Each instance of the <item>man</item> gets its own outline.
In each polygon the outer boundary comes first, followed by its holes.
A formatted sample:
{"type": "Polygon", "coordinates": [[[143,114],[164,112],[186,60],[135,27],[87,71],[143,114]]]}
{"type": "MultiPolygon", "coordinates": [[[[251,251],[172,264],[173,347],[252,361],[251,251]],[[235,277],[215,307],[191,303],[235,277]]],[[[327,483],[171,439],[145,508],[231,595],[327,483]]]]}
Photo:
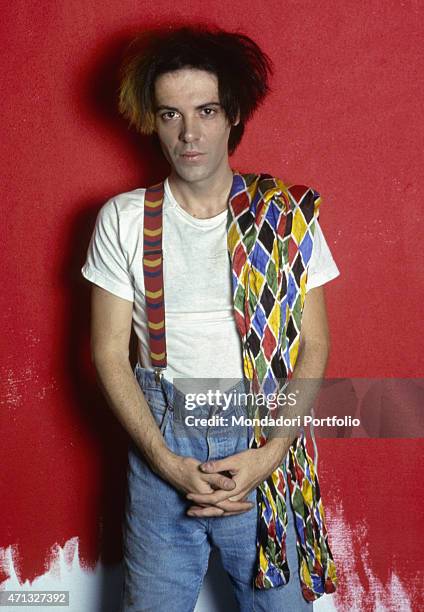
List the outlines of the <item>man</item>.
{"type": "MultiPolygon", "coordinates": [[[[171,170],[163,185],[148,191],[140,188],[108,200],[99,213],[82,274],[92,283],[92,356],[105,397],[131,438],[129,454],[128,493],[124,531],[125,580],[122,610],[193,610],[206,570],[211,546],[217,546],[241,610],[311,610],[313,599],[335,589],[335,577],[324,524],[312,529],[310,522],[323,518],[318,486],[312,477],[310,516],[305,518],[295,504],[302,487],[297,478],[305,451],[298,438],[273,436],[268,441],[244,428],[198,426],[194,435],[177,435],[176,425],[187,398],[180,380],[217,381],[217,388],[229,388],[228,379],[240,381],[229,389],[236,394],[244,390],[247,379],[256,391],[264,384],[291,373],[299,378],[322,378],[328,354],[329,340],[322,284],[339,274],[316,218],[320,194],[304,187],[305,196],[276,179],[236,173],[230,168],[229,157],[240,141],[247,121],[268,92],[270,61],[249,37],[218,31],[183,28],[175,32],[155,35],[141,47],[134,44],[124,66],[120,95],[120,111],[143,133],[155,133],[171,170]],[[295,233],[302,205],[294,206],[296,196],[311,203],[303,211],[315,238],[301,256],[307,264],[300,270],[300,252],[291,272],[286,240],[295,233]],[[132,321],[139,340],[135,377],[130,364],[128,347],[132,321]],[[304,540],[304,533],[313,538],[319,530],[320,559],[315,559],[304,540]],[[291,303],[286,281],[292,272],[297,274],[297,306],[291,303]],[[302,314],[301,335],[293,332],[293,320],[302,314]],[[283,324],[281,301],[290,316],[283,324]],[[255,321],[260,313],[265,322],[261,328],[255,321]]],[[[200,418],[218,414],[218,402],[198,403],[193,414],[200,418]]],[[[225,418],[243,415],[245,408],[235,401],[226,408],[225,418]]]]}

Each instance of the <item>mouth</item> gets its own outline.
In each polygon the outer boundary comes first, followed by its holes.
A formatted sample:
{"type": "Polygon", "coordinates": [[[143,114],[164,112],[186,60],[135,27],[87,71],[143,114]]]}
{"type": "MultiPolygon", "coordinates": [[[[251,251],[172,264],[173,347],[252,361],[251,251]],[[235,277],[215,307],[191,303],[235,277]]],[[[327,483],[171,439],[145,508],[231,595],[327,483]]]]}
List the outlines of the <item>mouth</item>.
{"type": "Polygon", "coordinates": [[[204,154],[200,152],[194,151],[184,153],[180,154],[180,157],[186,161],[196,161],[200,159],[201,159],[204,154]]]}

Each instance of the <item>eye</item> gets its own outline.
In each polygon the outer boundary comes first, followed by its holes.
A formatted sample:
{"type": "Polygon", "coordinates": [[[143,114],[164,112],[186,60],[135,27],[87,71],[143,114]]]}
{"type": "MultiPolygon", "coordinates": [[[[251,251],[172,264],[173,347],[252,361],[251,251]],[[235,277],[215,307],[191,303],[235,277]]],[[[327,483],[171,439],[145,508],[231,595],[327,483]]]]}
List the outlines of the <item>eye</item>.
{"type": "Polygon", "coordinates": [[[215,113],[216,115],[216,109],[215,109],[211,107],[206,107],[202,109],[202,113],[207,116],[213,116],[215,113]]]}
{"type": "Polygon", "coordinates": [[[179,114],[175,111],[167,111],[163,113],[160,116],[162,120],[167,121],[171,120],[177,117],[178,115],[179,114]]]}

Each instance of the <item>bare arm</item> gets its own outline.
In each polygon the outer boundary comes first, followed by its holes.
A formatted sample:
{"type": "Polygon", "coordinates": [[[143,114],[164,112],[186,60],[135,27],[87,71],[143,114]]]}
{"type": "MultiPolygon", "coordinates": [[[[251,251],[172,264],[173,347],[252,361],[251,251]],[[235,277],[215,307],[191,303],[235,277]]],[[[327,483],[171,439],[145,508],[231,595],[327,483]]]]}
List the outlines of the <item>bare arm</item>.
{"type": "MultiPolygon", "coordinates": [[[[315,398],[319,390],[326,366],[330,347],[330,342],[324,290],[324,286],[317,286],[306,293],[299,344],[299,352],[291,380],[285,391],[286,395],[298,391],[296,405],[292,407],[287,406],[280,412],[286,417],[293,419],[298,416],[302,419],[304,415],[309,414],[315,398]]],[[[281,430],[275,428],[271,435],[267,445],[269,452],[273,447],[275,450],[275,468],[279,465],[293,439],[298,433],[298,428],[294,427],[281,430]]]]}
{"type": "Polygon", "coordinates": [[[97,372],[99,384],[108,403],[115,415],[140,449],[153,469],[160,473],[162,469],[161,462],[169,453],[163,438],[146,401],[143,393],[134,376],[129,359],[129,344],[132,322],[133,303],[117,296],[93,284],[91,298],[91,350],[92,360],[97,372]]]}
{"type": "Polygon", "coordinates": [[[176,488],[183,491],[211,492],[215,487],[231,490],[235,485],[232,479],[219,474],[210,475],[202,473],[199,469],[200,462],[191,457],[180,457],[169,450],[151,412],[144,395],[133,373],[129,359],[129,343],[131,330],[133,303],[117,296],[96,285],[93,285],[91,303],[91,350],[92,360],[97,372],[100,387],[110,407],[142,453],[153,470],[176,488]]]}

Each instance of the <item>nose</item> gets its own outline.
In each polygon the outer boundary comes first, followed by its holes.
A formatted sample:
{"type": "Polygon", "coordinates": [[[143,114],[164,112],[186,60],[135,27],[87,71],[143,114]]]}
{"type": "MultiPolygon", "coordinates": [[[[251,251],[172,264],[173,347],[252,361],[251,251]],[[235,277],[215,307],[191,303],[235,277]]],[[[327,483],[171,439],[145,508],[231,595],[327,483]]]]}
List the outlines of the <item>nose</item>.
{"type": "Polygon", "coordinates": [[[180,138],[182,141],[187,143],[194,142],[199,139],[199,127],[197,122],[195,118],[191,118],[185,117],[182,122],[181,127],[180,138]]]}

